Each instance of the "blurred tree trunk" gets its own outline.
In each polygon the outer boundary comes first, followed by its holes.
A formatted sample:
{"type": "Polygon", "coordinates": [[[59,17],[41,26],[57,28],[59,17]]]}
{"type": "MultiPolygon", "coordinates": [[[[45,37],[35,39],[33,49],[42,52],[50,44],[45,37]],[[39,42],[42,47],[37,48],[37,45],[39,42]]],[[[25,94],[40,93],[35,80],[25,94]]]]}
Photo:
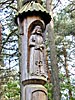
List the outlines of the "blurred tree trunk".
{"type": "Polygon", "coordinates": [[[50,23],[47,28],[48,30],[48,34],[49,40],[48,38],[49,42],[50,51],[51,59],[51,74],[52,78],[53,90],[53,100],[60,100],[60,91],[59,78],[59,74],[57,62],[57,56],[55,42],[54,31],[54,27],[53,16],[52,5],[53,7],[52,2],[54,0],[46,0],[46,5],[47,9],[50,13],[51,17],[52,18],[50,23]]]}
{"type": "MultiPolygon", "coordinates": [[[[64,45],[63,50],[64,60],[64,64],[65,68],[66,76],[68,83],[67,81],[68,85],[71,85],[70,80],[69,72],[68,68],[67,59],[67,52],[65,47],[64,45]]],[[[70,100],[72,99],[72,92],[70,88],[68,89],[69,91],[68,92],[70,100]]]]}
{"type": "MultiPolygon", "coordinates": [[[[24,92],[23,94],[23,88],[21,80],[21,68],[22,64],[21,59],[21,46],[22,40],[20,36],[21,33],[19,32],[18,45],[19,47],[19,74],[20,86],[20,100],[24,100],[22,99],[23,97],[24,92]]],[[[21,9],[23,0],[17,0],[17,7],[18,11],[21,9]]],[[[18,31],[19,31],[19,27],[18,26],[18,31]]]]}
{"type": "Polygon", "coordinates": [[[2,33],[1,32],[2,26],[0,22],[0,56],[1,54],[2,44],[1,46],[2,42],[2,33]]]}

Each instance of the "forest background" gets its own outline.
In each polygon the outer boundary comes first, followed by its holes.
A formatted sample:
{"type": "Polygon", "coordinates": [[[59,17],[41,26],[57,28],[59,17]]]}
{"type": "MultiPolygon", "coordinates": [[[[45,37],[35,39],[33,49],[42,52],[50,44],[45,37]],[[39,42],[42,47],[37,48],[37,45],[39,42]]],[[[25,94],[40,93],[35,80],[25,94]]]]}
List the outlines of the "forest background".
{"type": "MultiPolygon", "coordinates": [[[[51,24],[47,26],[46,35],[46,42],[45,42],[47,49],[48,59],[49,77],[48,83],[45,85],[48,91],[48,99],[51,100],[60,100],[61,97],[61,100],[75,100],[75,58],[75,0],[64,0],[66,1],[60,0],[38,0],[42,5],[44,7],[48,10],[51,15],[52,19],[50,23],[51,24]],[[57,93],[55,90],[56,87],[57,93]]],[[[20,35],[18,27],[15,25],[14,20],[16,13],[21,7],[22,0],[0,0],[0,24],[1,22],[0,29],[1,30],[0,37],[0,100],[19,100],[21,99],[20,82],[20,63],[19,58],[21,54],[19,50],[20,39],[20,35]]]]}

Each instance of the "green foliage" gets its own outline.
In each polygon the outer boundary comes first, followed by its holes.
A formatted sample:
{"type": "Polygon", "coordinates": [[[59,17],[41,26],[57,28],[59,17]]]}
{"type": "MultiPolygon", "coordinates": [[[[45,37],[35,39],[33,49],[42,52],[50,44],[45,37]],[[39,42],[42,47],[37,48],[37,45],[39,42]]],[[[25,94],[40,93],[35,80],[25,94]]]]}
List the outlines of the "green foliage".
{"type": "Polygon", "coordinates": [[[74,50],[75,42],[75,26],[74,28],[75,24],[75,12],[74,8],[75,8],[74,6],[75,2],[73,2],[73,0],[72,1],[68,6],[64,8],[61,12],[57,13],[57,15],[54,19],[54,26],[55,24],[54,29],[55,27],[54,31],[55,29],[56,39],[57,53],[58,59],[59,73],[60,71],[59,75],[60,81],[61,94],[61,98],[65,98],[62,100],[74,100],[75,98],[75,96],[73,95],[75,92],[74,87],[75,89],[75,87],[74,83],[73,85],[72,82],[75,83],[73,79],[74,79],[74,77],[75,74],[73,74],[72,70],[71,69],[75,68],[75,63],[74,65],[75,61],[74,57],[75,49],[74,50]],[[67,64],[68,68],[67,71],[68,69],[68,77],[66,74],[66,68],[65,62],[66,64],[67,64]],[[65,57],[64,58],[65,53],[64,52],[64,47],[66,51],[66,58],[65,57]],[[70,16],[72,15],[73,17],[70,16]],[[66,63],[65,60],[65,58],[66,60],[66,63]],[[71,54],[72,52],[72,56],[71,54]],[[71,78],[72,76],[73,78],[71,78]],[[70,95],[70,99],[69,97],[70,95]]]}
{"type": "Polygon", "coordinates": [[[45,86],[47,88],[48,94],[48,100],[52,100],[52,83],[46,83],[45,86]]]}
{"type": "Polygon", "coordinates": [[[20,99],[20,88],[19,83],[16,79],[15,81],[11,80],[13,81],[8,81],[6,85],[4,87],[5,93],[4,94],[6,99],[7,97],[7,100],[11,99],[18,100],[20,99]]]}

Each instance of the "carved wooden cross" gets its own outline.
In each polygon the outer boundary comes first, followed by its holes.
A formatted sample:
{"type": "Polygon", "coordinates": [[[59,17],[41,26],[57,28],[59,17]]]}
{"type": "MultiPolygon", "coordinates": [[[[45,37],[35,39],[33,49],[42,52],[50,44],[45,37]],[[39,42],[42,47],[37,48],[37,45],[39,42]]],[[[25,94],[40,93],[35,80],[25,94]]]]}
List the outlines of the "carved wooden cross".
{"type": "Polygon", "coordinates": [[[35,65],[36,64],[39,68],[40,73],[41,71],[41,67],[43,66],[42,61],[36,61],[35,65]]]}

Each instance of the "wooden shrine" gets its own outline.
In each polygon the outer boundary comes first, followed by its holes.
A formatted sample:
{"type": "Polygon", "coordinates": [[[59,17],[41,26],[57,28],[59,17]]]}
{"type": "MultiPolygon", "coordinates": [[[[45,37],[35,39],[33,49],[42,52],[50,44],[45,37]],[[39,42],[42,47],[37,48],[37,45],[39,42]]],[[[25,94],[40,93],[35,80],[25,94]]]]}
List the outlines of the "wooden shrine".
{"type": "Polygon", "coordinates": [[[23,3],[23,7],[20,9],[15,18],[15,23],[19,26],[21,38],[22,38],[21,53],[21,74],[22,90],[22,100],[47,100],[47,91],[45,87],[44,88],[44,84],[46,83],[48,77],[47,73],[47,69],[48,65],[47,67],[46,55],[45,38],[45,34],[44,32],[47,24],[50,22],[51,18],[51,17],[47,11],[40,5],[41,4],[36,1],[38,0],[25,0],[23,3]]]}

